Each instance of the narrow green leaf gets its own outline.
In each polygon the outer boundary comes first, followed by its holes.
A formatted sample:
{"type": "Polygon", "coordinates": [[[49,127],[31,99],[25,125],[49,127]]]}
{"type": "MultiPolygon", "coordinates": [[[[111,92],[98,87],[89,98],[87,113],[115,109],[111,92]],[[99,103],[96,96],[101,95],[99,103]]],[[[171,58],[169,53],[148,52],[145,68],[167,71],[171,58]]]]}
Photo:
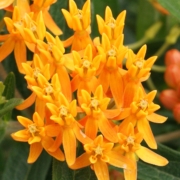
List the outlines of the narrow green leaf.
{"type": "Polygon", "coordinates": [[[14,97],[15,87],[15,77],[13,72],[9,73],[4,82],[5,88],[3,94],[4,97],[5,95],[6,99],[10,99],[14,97]]]}
{"type": "Polygon", "coordinates": [[[28,154],[29,148],[28,144],[24,143],[14,143],[14,147],[12,148],[6,164],[6,165],[2,178],[2,180],[38,180],[45,180],[46,178],[47,173],[51,163],[51,158],[44,150],[41,155],[38,159],[34,164],[28,164],[27,161],[28,154]]]}
{"type": "Polygon", "coordinates": [[[180,20],[180,10],[179,12],[180,8],[180,1],[178,0],[169,0],[171,1],[165,0],[158,0],[159,3],[166,9],[171,13],[169,14],[171,14],[176,17],[176,18],[180,20]]]}
{"type": "Polygon", "coordinates": [[[55,159],[53,159],[53,180],[97,180],[96,176],[93,170],[90,169],[90,167],[83,168],[78,170],[74,170],[70,169],[65,161],[63,162],[59,161],[55,159]]]}
{"type": "Polygon", "coordinates": [[[22,103],[22,99],[18,98],[13,98],[9,100],[8,100],[0,110],[0,117],[1,117],[10,111],[15,107],[21,103],[22,103]]]}

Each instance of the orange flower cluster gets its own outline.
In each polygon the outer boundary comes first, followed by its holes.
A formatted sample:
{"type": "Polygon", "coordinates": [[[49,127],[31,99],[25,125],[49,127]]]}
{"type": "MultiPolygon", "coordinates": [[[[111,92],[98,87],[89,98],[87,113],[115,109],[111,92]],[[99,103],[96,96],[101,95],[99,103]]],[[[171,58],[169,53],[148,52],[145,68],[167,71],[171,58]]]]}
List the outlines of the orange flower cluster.
{"type": "MultiPolygon", "coordinates": [[[[52,23],[47,17],[49,6],[56,1],[52,0],[43,1],[35,0],[31,6],[27,3],[21,3],[14,7],[12,18],[4,18],[9,34],[0,36],[0,40],[4,42],[0,48],[0,57],[1,61],[14,49],[17,64],[20,72],[24,74],[27,82],[27,87],[33,92],[17,109],[22,110],[34,104],[35,111],[31,120],[21,116],[17,117],[18,121],[26,128],[12,134],[13,139],[17,141],[27,142],[30,146],[30,151],[28,159],[28,163],[34,163],[44,148],[51,156],[61,161],[65,160],[70,168],[77,169],[87,166],[91,166],[99,180],[109,180],[109,175],[108,166],[111,165],[124,169],[125,180],[137,180],[137,161],[140,159],[148,163],[160,166],[165,166],[168,162],[165,158],[155,153],[149,149],[140,144],[144,140],[150,148],[156,149],[157,145],[155,139],[151,130],[149,122],[159,123],[163,123],[167,118],[155,113],[160,107],[159,105],[152,103],[157,91],[148,92],[147,94],[141,83],[149,78],[151,68],[157,57],[145,58],[147,48],[145,44],[137,53],[137,54],[123,44],[124,35],[123,34],[124,22],[126,11],[121,12],[115,20],[110,8],[106,7],[104,19],[97,14],[97,20],[100,36],[93,40],[90,36],[91,28],[91,8],[90,0],[86,1],[81,10],[77,6],[74,0],[69,0],[69,11],[61,9],[69,27],[74,31],[74,35],[65,41],[61,41],[58,36],[54,36],[46,31],[45,21],[47,25],[52,23]],[[81,142],[84,148],[84,153],[77,158],[76,155],[77,142],[81,142]],[[34,56],[32,61],[27,61],[26,56],[26,47],[33,52],[34,56]],[[65,54],[65,47],[71,47],[71,53],[65,54]],[[64,152],[61,151],[60,146],[63,147],[64,152]]],[[[52,26],[52,32],[56,30],[56,26],[52,26]]]]}
{"type": "Polygon", "coordinates": [[[175,119],[179,124],[180,122],[180,78],[179,74],[180,68],[180,51],[179,51],[176,49],[171,49],[166,52],[165,57],[166,70],[164,76],[164,78],[169,88],[162,91],[159,96],[160,100],[164,106],[166,108],[172,111],[175,119]]]}

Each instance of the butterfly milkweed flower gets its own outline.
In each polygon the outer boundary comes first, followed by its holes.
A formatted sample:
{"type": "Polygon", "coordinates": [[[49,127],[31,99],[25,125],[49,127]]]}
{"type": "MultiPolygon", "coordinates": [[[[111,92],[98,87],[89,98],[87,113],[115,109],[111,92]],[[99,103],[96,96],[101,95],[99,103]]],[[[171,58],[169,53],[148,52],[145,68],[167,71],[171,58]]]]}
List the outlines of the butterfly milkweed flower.
{"type": "MultiPolygon", "coordinates": [[[[30,150],[28,159],[28,163],[32,163],[35,162],[41,153],[43,149],[43,148],[52,156],[57,159],[61,161],[64,161],[64,155],[60,149],[58,148],[53,151],[49,151],[49,148],[53,145],[54,141],[53,137],[46,135],[49,134],[46,129],[46,125],[37,112],[36,111],[33,115],[33,120],[20,116],[17,117],[19,122],[25,127],[25,129],[11,134],[12,138],[17,141],[26,142],[30,145],[30,150]]],[[[55,136],[55,134],[51,132],[52,136],[55,136]]]]}
{"type": "Polygon", "coordinates": [[[69,27],[69,28],[73,29],[74,33],[75,34],[63,42],[64,46],[66,47],[71,45],[71,50],[74,50],[79,51],[85,49],[85,47],[89,44],[91,44],[93,48],[94,53],[95,51],[95,49],[92,40],[90,36],[90,29],[91,17],[90,0],[87,0],[84,4],[82,8],[82,10],[78,9],[78,8],[74,0],[69,0],[69,11],[62,9],[62,12],[64,16],[69,27]]]}
{"type": "Polygon", "coordinates": [[[118,38],[118,36],[122,34],[123,32],[124,27],[124,23],[126,12],[127,11],[122,11],[115,20],[112,13],[112,12],[109,6],[107,6],[105,10],[105,18],[104,20],[101,16],[97,15],[96,15],[98,26],[99,31],[101,35],[104,33],[105,33],[112,42],[118,38]]]}
{"type": "Polygon", "coordinates": [[[109,180],[109,173],[108,166],[109,164],[119,168],[127,169],[131,171],[131,170],[135,170],[135,166],[134,162],[127,158],[119,154],[117,150],[116,152],[113,148],[114,147],[114,143],[105,141],[102,135],[100,135],[90,142],[91,143],[84,144],[84,147],[85,153],[78,157],[75,162],[70,168],[75,169],[77,169],[88,166],[90,165],[93,170],[94,170],[98,180],[109,180]]]}
{"type": "MultiPolygon", "coordinates": [[[[125,127],[123,128],[122,129],[120,124],[120,129],[118,133],[117,133],[119,144],[114,148],[123,154],[126,157],[134,161],[135,163],[139,159],[143,160],[144,162],[159,166],[164,166],[168,163],[167,159],[159,155],[147,148],[141,145],[141,143],[143,140],[143,134],[142,134],[138,131],[137,130],[132,123],[130,123],[125,127]]],[[[125,180],[136,180],[137,176],[137,169],[135,170],[130,170],[124,169],[125,180]]]]}
{"type": "Polygon", "coordinates": [[[149,147],[156,149],[157,147],[156,141],[155,140],[150,126],[149,121],[151,122],[158,123],[162,123],[166,121],[167,119],[166,117],[159,115],[155,113],[154,112],[160,108],[160,106],[152,102],[155,96],[157,91],[156,90],[152,91],[147,94],[144,91],[140,86],[137,91],[131,104],[130,105],[130,112],[129,116],[125,118],[121,124],[121,127],[122,129],[128,126],[129,123],[131,123],[135,126],[137,126],[138,131],[142,133],[143,135],[144,140],[145,140],[149,147]]]}
{"type": "Polygon", "coordinates": [[[53,103],[48,103],[46,104],[51,114],[50,117],[51,120],[59,125],[59,134],[56,139],[55,149],[57,149],[61,143],[62,142],[66,159],[68,165],[72,165],[75,161],[76,157],[77,139],[82,142],[89,142],[89,138],[81,131],[82,127],[75,118],[77,114],[77,109],[76,100],[69,102],[68,101],[65,96],[61,93],[59,93],[58,97],[58,101],[57,101],[53,103]]]}

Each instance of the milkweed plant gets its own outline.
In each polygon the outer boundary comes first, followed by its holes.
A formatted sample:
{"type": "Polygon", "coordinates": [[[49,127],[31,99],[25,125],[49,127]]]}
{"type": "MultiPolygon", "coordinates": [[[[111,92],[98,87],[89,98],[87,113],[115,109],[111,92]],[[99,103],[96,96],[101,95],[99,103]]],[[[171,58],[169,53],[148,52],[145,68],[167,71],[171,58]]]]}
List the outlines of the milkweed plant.
{"type": "Polygon", "coordinates": [[[178,1],[154,0],[122,1],[114,0],[63,0],[1,0],[0,5],[0,43],[0,75],[1,79],[0,86],[0,165],[0,179],[5,180],[78,180],[82,179],[97,180],[180,180],[179,170],[180,160],[180,144],[175,141],[179,138],[180,107],[179,84],[179,67],[180,61],[179,42],[180,29],[179,25],[180,15],[180,5],[178,1]]]}

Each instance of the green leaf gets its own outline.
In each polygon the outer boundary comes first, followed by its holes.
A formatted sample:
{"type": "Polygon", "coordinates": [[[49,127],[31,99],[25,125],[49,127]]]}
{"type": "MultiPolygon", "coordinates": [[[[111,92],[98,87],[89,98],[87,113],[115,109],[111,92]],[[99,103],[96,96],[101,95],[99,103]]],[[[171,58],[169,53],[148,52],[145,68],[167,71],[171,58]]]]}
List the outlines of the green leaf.
{"type": "Polygon", "coordinates": [[[13,148],[12,148],[6,164],[6,165],[2,178],[2,180],[11,180],[9,179],[16,180],[45,180],[51,163],[52,158],[44,151],[41,154],[37,161],[33,164],[27,164],[27,160],[29,148],[28,144],[22,143],[15,143],[13,148]]]}
{"type": "Polygon", "coordinates": [[[3,139],[6,131],[6,122],[5,122],[0,119],[0,144],[3,139]]]}
{"type": "Polygon", "coordinates": [[[22,99],[18,98],[13,98],[9,100],[8,100],[0,110],[0,117],[1,117],[13,109],[13,108],[22,103],[22,99]]]}
{"type": "Polygon", "coordinates": [[[4,97],[5,95],[6,99],[10,99],[14,97],[15,89],[15,77],[13,72],[9,73],[4,82],[5,88],[3,94],[4,97]]]}
{"type": "Polygon", "coordinates": [[[169,163],[169,164],[163,167],[159,167],[151,165],[148,164],[141,161],[138,162],[138,178],[141,180],[161,180],[159,179],[168,180],[180,180],[180,173],[179,169],[180,165],[180,152],[178,152],[167,147],[163,145],[159,144],[158,146],[158,150],[156,151],[155,152],[168,159],[169,163]]]}
{"type": "Polygon", "coordinates": [[[90,167],[88,167],[76,170],[74,170],[70,169],[65,161],[63,162],[59,161],[55,159],[53,159],[53,180],[97,180],[96,176],[93,170],[92,171],[90,167]]]}
{"type": "Polygon", "coordinates": [[[178,0],[168,0],[170,1],[166,0],[158,0],[159,3],[166,9],[171,13],[169,14],[171,14],[175,17],[180,20],[180,10],[179,12],[180,8],[180,1],[178,0]]]}

